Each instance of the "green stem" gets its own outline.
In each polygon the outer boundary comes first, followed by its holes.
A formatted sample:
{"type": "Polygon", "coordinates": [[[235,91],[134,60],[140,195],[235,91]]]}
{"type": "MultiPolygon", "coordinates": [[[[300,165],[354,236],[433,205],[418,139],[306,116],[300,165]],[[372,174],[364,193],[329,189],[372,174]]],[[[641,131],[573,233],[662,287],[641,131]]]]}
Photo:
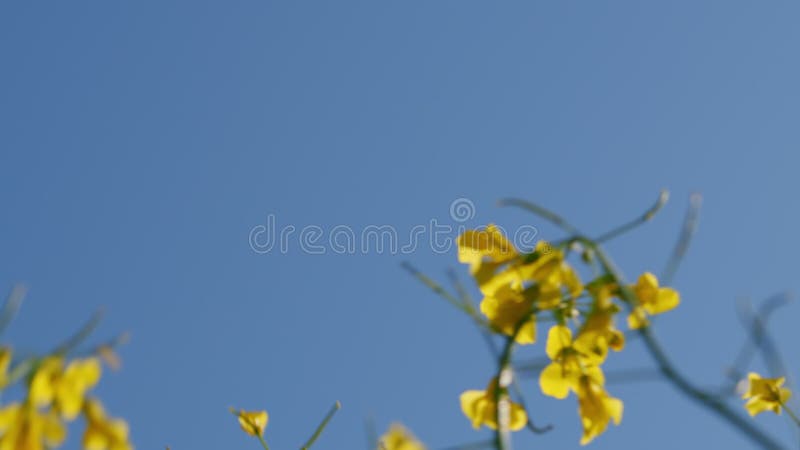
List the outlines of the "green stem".
{"type": "Polygon", "coordinates": [[[498,206],[514,206],[528,211],[549,221],[569,234],[580,234],[577,228],[572,225],[562,217],[552,211],[534,203],[524,200],[512,198],[503,199],[498,202],[498,206]]]}
{"type": "Polygon", "coordinates": [[[12,292],[8,295],[0,313],[0,334],[2,334],[13,319],[18,311],[26,294],[27,290],[24,285],[17,285],[12,288],[12,292]]]}
{"type": "Polygon", "coordinates": [[[781,405],[790,417],[799,428],[800,426],[800,419],[786,404],[782,403],[781,404],[781,405]]]}
{"type": "Polygon", "coordinates": [[[513,373],[509,374],[512,370],[511,359],[516,338],[524,325],[534,315],[539,311],[534,306],[528,315],[527,313],[515,326],[513,333],[507,338],[498,362],[498,371],[496,376],[495,397],[495,421],[497,425],[494,436],[494,445],[496,450],[511,450],[511,446],[510,433],[508,428],[509,422],[508,414],[510,410],[508,388],[509,382],[504,385],[504,381],[509,377],[513,377],[513,373]],[[505,415],[501,418],[501,404],[506,404],[505,415]]]}
{"type": "MultiPolygon", "coordinates": [[[[501,386],[501,382],[506,376],[507,370],[510,370],[511,362],[511,357],[516,336],[521,327],[517,327],[512,336],[508,337],[504,346],[498,365],[498,371],[496,376],[495,397],[495,421],[497,425],[494,436],[494,445],[497,450],[511,450],[510,433],[508,429],[508,414],[501,416],[501,403],[508,403],[508,397],[507,389],[501,386]]],[[[506,414],[510,408],[505,408],[506,414]]]]}
{"type": "Polygon", "coordinates": [[[605,233],[596,238],[594,242],[601,243],[610,240],[631,230],[651,220],[662,208],[666,203],[669,197],[669,194],[667,190],[662,190],[656,202],[643,214],[639,217],[631,221],[605,233]]]}
{"type": "Polygon", "coordinates": [[[262,435],[258,435],[258,438],[264,450],[269,450],[269,447],[262,435]]]}
{"type": "Polygon", "coordinates": [[[301,450],[305,450],[309,449],[318,438],[332,418],[341,407],[341,403],[337,400],[318,426],[315,431],[309,439],[301,448],[301,450]]]}

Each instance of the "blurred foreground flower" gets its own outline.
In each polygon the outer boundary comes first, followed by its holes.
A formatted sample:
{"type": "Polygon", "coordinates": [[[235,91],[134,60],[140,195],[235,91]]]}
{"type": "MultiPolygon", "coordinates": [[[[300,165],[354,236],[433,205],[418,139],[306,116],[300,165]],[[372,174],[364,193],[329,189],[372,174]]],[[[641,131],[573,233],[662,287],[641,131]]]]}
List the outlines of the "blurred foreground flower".
{"type": "Polygon", "coordinates": [[[393,423],[388,430],[379,440],[379,450],[426,450],[426,447],[405,427],[398,423],[393,423]]]}
{"type": "Polygon", "coordinates": [[[129,431],[127,423],[124,420],[108,417],[101,403],[95,399],[87,399],[84,406],[84,413],[87,423],[87,428],[83,437],[83,445],[86,450],[132,450],[132,446],[128,440],[129,431]]]}
{"type": "MultiPolygon", "coordinates": [[[[496,397],[497,379],[493,378],[489,383],[485,391],[477,390],[468,390],[461,394],[460,399],[462,412],[469,418],[474,428],[477,429],[484,425],[492,429],[497,429],[497,415],[498,407],[496,397]]],[[[528,420],[526,412],[522,406],[508,400],[506,394],[502,394],[507,400],[510,407],[509,416],[509,422],[508,426],[510,430],[517,431],[525,427],[528,420]]]]}
{"type": "Polygon", "coordinates": [[[631,286],[637,298],[639,303],[630,314],[628,318],[628,324],[631,329],[638,329],[649,325],[648,315],[656,315],[674,309],[680,302],[680,297],[677,291],[673,289],[659,286],[658,278],[650,272],[646,272],[640,276],[635,285],[631,286]]]}
{"type": "Polygon", "coordinates": [[[250,435],[259,437],[263,436],[266,427],[268,422],[268,415],[266,411],[247,411],[241,410],[237,411],[232,408],[231,410],[238,418],[239,424],[243,431],[250,435]]]}

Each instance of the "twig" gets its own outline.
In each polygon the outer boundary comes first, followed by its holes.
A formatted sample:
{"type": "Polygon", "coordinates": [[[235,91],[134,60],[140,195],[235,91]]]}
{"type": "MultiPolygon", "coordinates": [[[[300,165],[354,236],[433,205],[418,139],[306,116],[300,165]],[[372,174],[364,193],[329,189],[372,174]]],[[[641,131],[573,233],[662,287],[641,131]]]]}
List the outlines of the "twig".
{"type": "Polygon", "coordinates": [[[314,443],[319,437],[338,410],[341,409],[341,403],[337,400],[318,426],[312,435],[308,440],[301,448],[301,450],[308,450],[314,443]]]}
{"type": "Polygon", "coordinates": [[[655,203],[643,214],[639,217],[629,222],[600,235],[594,241],[598,243],[602,243],[619,236],[649,221],[660,211],[667,202],[669,198],[669,192],[665,189],[660,191],[659,195],[655,203]]]}
{"type": "Polygon", "coordinates": [[[27,287],[21,284],[16,284],[12,289],[3,305],[2,310],[0,310],[0,334],[2,334],[16,315],[27,292],[27,287]]]}
{"type": "Polygon", "coordinates": [[[104,310],[99,310],[73,335],[54,350],[53,353],[62,355],[70,352],[82,343],[93,332],[104,316],[104,310]]]}
{"type": "Polygon", "coordinates": [[[512,382],[511,387],[513,388],[515,395],[518,401],[528,416],[528,420],[526,425],[529,430],[536,434],[543,434],[550,431],[554,428],[552,424],[549,424],[541,427],[536,425],[530,418],[529,410],[525,399],[516,377],[514,376],[512,382]]]}
{"type": "Polygon", "coordinates": [[[697,229],[699,215],[702,205],[702,195],[698,193],[692,193],[689,198],[689,203],[678,240],[677,240],[672,253],[666,264],[662,274],[661,279],[664,284],[671,284],[674,277],[688,249],[692,239],[697,229]]]}
{"type": "Polygon", "coordinates": [[[400,266],[444,299],[453,306],[471,316],[473,316],[472,312],[469,307],[466,307],[459,299],[455,297],[435,281],[418,270],[408,262],[402,262],[400,266]]]}
{"type": "Polygon", "coordinates": [[[526,210],[543,218],[549,221],[569,234],[579,235],[581,234],[578,229],[565,220],[564,218],[553,212],[537,204],[524,200],[513,198],[499,200],[498,205],[502,207],[509,206],[514,206],[526,210]]]}
{"type": "Polygon", "coordinates": [[[786,293],[780,293],[772,296],[765,300],[757,312],[753,310],[749,301],[743,300],[737,303],[737,310],[740,321],[748,334],[747,338],[733,362],[729,370],[730,377],[737,382],[745,377],[745,372],[757,350],[760,349],[766,365],[770,372],[770,376],[774,377],[786,374],[786,370],[778,351],[767,331],[767,325],[772,313],[782,306],[786,305],[791,300],[791,296],[786,293]]]}
{"type": "Polygon", "coordinates": [[[460,302],[469,310],[468,314],[473,319],[493,358],[496,359],[500,356],[500,351],[486,323],[481,317],[475,309],[473,305],[473,299],[461,282],[454,270],[450,269],[447,273],[455,289],[459,296],[460,302]]]}

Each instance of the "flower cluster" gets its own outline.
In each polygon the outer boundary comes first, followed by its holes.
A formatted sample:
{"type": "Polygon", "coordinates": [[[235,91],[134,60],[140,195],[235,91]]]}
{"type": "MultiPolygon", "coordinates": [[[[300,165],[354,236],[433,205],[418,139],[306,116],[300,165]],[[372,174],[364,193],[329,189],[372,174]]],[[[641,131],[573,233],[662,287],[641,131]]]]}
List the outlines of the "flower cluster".
{"type": "MultiPolygon", "coordinates": [[[[82,441],[85,450],[133,450],[128,438],[128,427],[125,421],[107,416],[102,405],[98,399],[88,396],[89,391],[99,382],[102,372],[100,360],[95,357],[67,360],[61,353],[39,359],[27,360],[18,364],[15,369],[28,364],[32,367],[26,378],[26,394],[24,400],[3,405],[0,411],[0,449],[17,450],[42,450],[59,446],[66,438],[67,424],[83,415],[86,425],[82,441]]],[[[12,356],[11,348],[0,349],[0,379],[3,389],[16,378],[9,372],[12,356]]]]}
{"type": "MultiPolygon", "coordinates": [[[[533,253],[525,254],[518,251],[496,226],[490,225],[485,228],[467,231],[458,238],[458,260],[467,265],[483,296],[480,309],[488,328],[493,332],[507,337],[508,345],[527,345],[537,342],[537,323],[547,320],[555,322],[548,330],[545,350],[550,362],[540,373],[539,384],[542,393],[558,399],[567,398],[572,392],[577,397],[579,413],[583,429],[581,444],[586,444],[605,431],[610,421],[618,424],[622,418],[623,404],[607,392],[602,367],[610,350],[619,351],[625,347],[625,335],[616,327],[615,318],[622,310],[630,311],[626,322],[631,330],[649,326],[649,317],[674,309],[680,301],[678,293],[672,289],[660,286],[656,277],[650,273],[642,274],[635,284],[621,287],[614,275],[600,267],[593,267],[598,275],[585,285],[575,268],[566,261],[571,242],[554,245],[540,241],[533,253]]],[[[508,403],[507,428],[513,431],[521,429],[528,423],[526,411],[522,406],[510,400],[507,385],[502,386],[495,377],[484,391],[469,390],[461,394],[461,409],[476,429],[483,425],[493,429],[498,428],[498,399],[508,403]]],[[[588,256],[583,259],[591,265],[594,261],[588,256]]],[[[501,365],[510,366],[510,361],[501,361],[501,365]]]]}

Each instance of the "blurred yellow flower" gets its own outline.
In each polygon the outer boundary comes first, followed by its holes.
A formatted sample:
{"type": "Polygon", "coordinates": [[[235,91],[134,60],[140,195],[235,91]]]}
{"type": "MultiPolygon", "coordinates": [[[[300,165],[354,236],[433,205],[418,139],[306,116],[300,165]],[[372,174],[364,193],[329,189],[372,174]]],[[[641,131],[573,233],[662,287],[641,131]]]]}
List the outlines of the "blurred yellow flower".
{"type": "Polygon", "coordinates": [[[238,418],[239,423],[243,431],[252,436],[262,437],[268,422],[268,415],[266,411],[247,411],[230,409],[238,418]]]}
{"type": "Polygon", "coordinates": [[[600,381],[590,376],[585,375],[579,378],[577,393],[579,405],[579,412],[583,429],[583,434],[580,442],[582,446],[587,444],[606,430],[609,422],[613,420],[614,424],[618,425],[622,419],[623,409],[623,404],[621,400],[611,397],[605,390],[600,381]]]}
{"type": "Polygon", "coordinates": [[[78,415],[82,408],[86,392],[97,384],[101,375],[101,365],[97,358],[76,359],[63,368],[64,362],[63,358],[58,356],[52,356],[44,359],[36,371],[32,379],[29,391],[30,399],[36,406],[43,407],[52,403],[65,419],[72,420],[78,415]]]}
{"type": "MultiPolygon", "coordinates": [[[[466,391],[460,395],[461,410],[470,419],[473,427],[477,430],[482,424],[492,429],[497,429],[497,422],[496,418],[497,408],[496,395],[497,383],[497,379],[493,377],[485,391],[475,390],[466,391]]],[[[526,412],[522,406],[508,400],[509,408],[509,422],[508,426],[510,430],[517,431],[525,427],[528,421],[526,412]]]]}
{"type": "Polygon", "coordinates": [[[585,348],[585,340],[572,341],[572,331],[565,325],[554,325],[549,331],[545,350],[552,363],[545,367],[540,374],[539,381],[541,391],[546,395],[560,399],[566,398],[571,390],[577,392],[579,379],[584,375],[590,376],[602,384],[604,379],[603,373],[598,366],[602,361],[598,356],[585,348]]]}
{"type": "Polygon", "coordinates": [[[604,360],[610,347],[615,351],[621,351],[626,343],[624,333],[615,327],[614,316],[619,312],[619,308],[611,301],[611,288],[604,286],[593,291],[594,303],[580,329],[576,340],[581,342],[586,349],[600,359],[604,360]]]}
{"type": "Polygon", "coordinates": [[[509,286],[520,291],[524,289],[528,290],[540,309],[548,309],[553,308],[560,304],[565,295],[572,299],[580,295],[583,290],[583,285],[576,271],[565,261],[563,252],[544,241],[540,241],[536,246],[535,259],[529,262],[518,260],[510,264],[501,271],[495,273],[497,266],[490,266],[475,273],[474,275],[481,291],[485,295],[492,295],[499,289],[509,286]],[[536,289],[526,289],[532,287],[536,289]]]}
{"type": "Polygon", "coordinates": [[[484,263],[499,264],[509,261],[517,257],[518,254],[513,245],[494,224],[490,224],[483,230],[467,230],[457,238],[458,254],[458,258],[459,262],[469,264],[471,273],[475,274],[481,269],[484,263]]]}
{"type": "Polygon", "coordinates": [[[646,272],[639,277],[636,284],[631,286],[638,300],[638,305],[635,305],[634,309],[628,317],[628,324],[630,329],[638,329],[649,325],[647,315],[657,315],[675,308],[680,302],[680,297],[677,291],[673,289],[659,286],[658,278],[650,272],[646,272]]]}
{"type": "Polygon", "coordinates": [[[407,428],[400,424],[395,423],[390,426],[388,431],[379,439],[379,446],[378,450],[426,450],[426,448],[407,428]]]}
{"type": "Polygon", "coordinates": [[[84,433],[82,441],[85,450],[132,450],[133,448],[129,441],[129,429],[127,424],[124,420],[113,418],[107,416],[101,403],[95,399],[87,399],[84,405],[84,413],[87,423],[87,427],[84,433]]]}
{"type": "Polygon", "coordinates": [[[66,431],[57,414],[51,410],[42,414],[37,408],[26,402],[25,404],[13,403],[0,410],[0,450],[43,450],[61,445],[66,436],[66,431]]]}
{"type": "Polygon", "coordinates": [[[508,286],[499,289],[492,294],[485,296],[480,305],[480,310],[489,320],[490,325],[497,331],[508,336],[512,336],[518,324],[527,317],[516,335],[516,342],[520,344],[533,344],[536,339],[536,319],[533,314],[533,300],[526,298],[522,293],[508,286]]]}
{"type": "Polygon", "coordinates": [[[750,415],[753,416],[768,410],[780,414],[786,402],[791,396],[791,390],[782,387],[785,381],[785,377],[775,378],[762,378],[758,373],[748,373],[748,390],[743,395],[742,399],[749,399],[745,406],[750,415]]]}

